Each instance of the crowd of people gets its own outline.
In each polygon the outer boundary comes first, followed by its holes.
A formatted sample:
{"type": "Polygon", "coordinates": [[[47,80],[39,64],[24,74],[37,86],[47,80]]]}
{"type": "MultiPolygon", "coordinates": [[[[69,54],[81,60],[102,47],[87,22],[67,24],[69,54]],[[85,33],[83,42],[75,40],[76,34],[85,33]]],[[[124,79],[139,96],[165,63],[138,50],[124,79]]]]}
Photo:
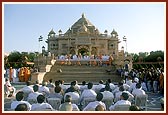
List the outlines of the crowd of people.
{"type": "Polygon", "coordinates": [[[104,64],[108,65],[112,65],[112,62],[114,59],[112,55],[101,55],[103,54],[97,55],[80,55],[82,54],[77,55],[73,54],[75,55],[70,55],[70,54],[68,55],[61,55],[56,57],[56,60],[60,61],[61,66],[62,65],[66,64],[67,66],[67,64],[70,65],[72,64],[81,65],[81,62],[84,61],[88,61],[88,65],[95,65],[93,66],[97,65],[101,65],[100,66],[104,64]]]}
{"type": "Polygon", "coordinates": [[[142,86],[145,91],[156,93],[159,92],[163,94],[164,92],[164,69],[162,68],[156,68],[150,67],[152,68],[143,68],[138,70],[134,69],[133,69],[130,71],[126,70],[121,72],[121,77],[126,80],[131,79],[136,77],[139,78],[142,83],[142,86]]]}
{"type": "Polygon", "coordinates": [[[11,68],[7,68],[4,73],[4,78],[8,78],[11,83],[22,82],[26,82],[30,80],[31,78],[31,74],[34,70],[32,68],[28,67],[15,68],[9,67],[11,68]]]}
{"type": "MultiPolygon", "coordinates": [[[[117,84],[112,83],[111,79],[104,81],[100,80],[98,84],[94,84],[91,82],[86,83],[84,80],[81,85],[76,81],[72,81],[69,85],[65,85],[63,80],[54,81],[51,79],[48,81],[44,81],[40,85],[37,80],[35,85],[28,81],[26,83],[27,85],[18,91],[17,91],[15,96],[16,100],[11,102],[11,110],[20,111],[115,111],[118,105],[127,105],[127,111],[139,111],[144,109],[139,106],[140,105],[136,105],[135,100],[136,97],[148,94],[145,92],[156,92],[160,91],[160,93],[164,93],[163,91],[164,73],[163,69],[157,69],[157,71],[150,69],[142,71],[137,71],[133,70],[123,76],[126,78],[117,84]],[[58,107],[54,106],[57,101],[60,101],[57,104],[58,107]]],[[[163,102],[161,107],[164,108],[163,102]]]]}

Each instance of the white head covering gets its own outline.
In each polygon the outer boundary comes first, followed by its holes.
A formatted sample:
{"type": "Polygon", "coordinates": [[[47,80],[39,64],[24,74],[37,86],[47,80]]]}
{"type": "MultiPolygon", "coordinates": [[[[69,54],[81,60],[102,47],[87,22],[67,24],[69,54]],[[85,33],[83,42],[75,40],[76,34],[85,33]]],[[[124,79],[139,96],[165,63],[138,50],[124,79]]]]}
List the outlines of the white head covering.
{"type": "Polygon", "coordinates": [[[134,81],[138,83],[139,81],[140,80],[136,77],[135,76],[134,81]]]}

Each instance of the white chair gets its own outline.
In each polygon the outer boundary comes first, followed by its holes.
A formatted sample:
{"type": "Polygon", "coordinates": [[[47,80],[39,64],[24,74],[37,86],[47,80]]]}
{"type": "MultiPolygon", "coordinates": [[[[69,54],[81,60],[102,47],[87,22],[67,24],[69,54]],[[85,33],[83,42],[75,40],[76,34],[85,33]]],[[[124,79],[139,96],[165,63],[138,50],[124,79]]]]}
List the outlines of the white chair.
{"type": "Polygon", "coordinates": [[[24,92],[24,101],[27,101],[28,95],[31,93],[29,92],[24,92]]]}
{"type": "Polygon", "coordinates": [[[135,96],[135,105],[140,107],[141,108],[145,108],[146,112],[147,110],[147,103],[148,95],[147,94],[145,95],[135,96]]]}
{"type": "Polygon", "coordinates": [[[54,108],[52,109],[59,110],[59,106],[61,105],[61,99],[57,98],[47,98],[47,102],[54,108]]]}
{"type": "Polygon", "coordinates": [[[7,109],[11,108],[11,102],[8,102],[4,103],[4,108],[7,109]]]}
{"type": "Polygon", "coordinates": [[[116,105],[114,109],[114,111],[129,111],[130,105],[125,105],[127,104],[123,105],[125,104],[121,105],[116,105]]]}
{"type": "Polygon", "coordinates": [[[79,103],[79,99],[72,99],[71,103],[72,102],[74,104],[78,105],[79,103]]]}
{"type": "Polygon", "coordinates": [[[27,101],[31,104],[37,103],[37,100],[35,99],[28,99],[27,101]]]}
{"type": "Polygon", "coordinates": [[[41,109],[42,108],[38,108],[32,111],[53,111],[53,110],[49,108],[45,108],[41,109]]]}
{"type": "Polygon", "coordinates": [[[83,100],[83,104],[82,108],[86,107],[90,102],[94,102],[95,100],[95,98],[84,98],[83,100]]]}
{"type": "Polygon", "coordinates": [[[113,104],[114,100],[115,99],[103,99],[102,102],[104,102],[106,106],[107,111],[109,107],[113,104]]]}

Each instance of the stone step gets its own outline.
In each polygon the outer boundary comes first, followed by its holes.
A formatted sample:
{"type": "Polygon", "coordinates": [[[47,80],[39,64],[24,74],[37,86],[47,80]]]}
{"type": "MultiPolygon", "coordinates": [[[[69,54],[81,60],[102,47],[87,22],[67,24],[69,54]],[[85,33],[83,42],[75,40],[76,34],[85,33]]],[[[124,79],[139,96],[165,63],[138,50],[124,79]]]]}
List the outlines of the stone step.
{"type": "Polygon", "coordinates": [[[70,70],[80,70],[78,69],[83,70],[101,70],[112,69],[114,68],[106,67],[93,67],[87,66],[89,67],[85,67],[81,66],[83,67],[79,66],[75,67],[71,66],[54,66],[56,67],[52,67],[51,70],[52,71],[59,69],[70,70]]]}
{"type": "Polygon", "coordinates": [[[49,72],[55,72],[60,69],[65,73],[66,72],[72,72],[76,73],[74,72],[80,73],[81,71],[81,73],[86,71],[86,72],[90,73],[88,72],[94,72],[92,73],[98,72],[102,72],[106,73],[106,70],[111,70],[111,72],[116,72],[116,70],[111,68],[101,68],[87,67],[81,68],[83,67],[78,68],[74,67],[76,68],[72,67],[56,67],[58,68],[55,67],[50,69],[52,70],[49,72]]]}
{"type": "Polygon", "coordinates": [[[47,74],[56,75],[74,75],[78,74],[82,75],[87,74],[92,75],[90,74],[96,75],[101,74],[102,75],[106,75],[115,74],[115,72],[111,72],[109,73],[102,71],[104,72],[100,71],[64,71],[61,73],[54,71],[50,72],[45,73],[47,74]]]}
{"type": "Polygon", "coordinates": [[[68,83],[69,82],[76,80],[79,82],[86,81],[97,82],[97,83],[101,80],[106,81],[108,79],[112,79],[113,82],[117,82],[121,80],[121,78],[117,75],[115,73],[115,67],[111,66],[92,66],[84,65],[80,66],[76,65],[61,65],[55,64],[51,69],[51,71],[46,73],[43,79],[47,81],[50,79],[53,79],[53,81],[58,80],[63,80],[68,83]],[[57,72],[60,68],[62,71],[62,73],[57,72]],[[107,70],[112,70],[109,72],[105,71],[107,70]]]}
{"type": "Polygon", "coordinates": [[[69,82],[70,83],[72,81],[77,80],[79,83],[83,81],[87,81],[88,83],[88,81],[97,82],[97,83],[101,80],[106,81],[108,79],[112,79],[113,82],[118,82],[122,79],[118,76],[87,76],[75,75],[71,76],[73,75],[68,75],[64,76],[66,75],[62,76],[47,76],[47,74],[44,78],[44,80],[48,81],[46,80],[50,79],[59,80],[64,80],[67,84],[69,82]]]}

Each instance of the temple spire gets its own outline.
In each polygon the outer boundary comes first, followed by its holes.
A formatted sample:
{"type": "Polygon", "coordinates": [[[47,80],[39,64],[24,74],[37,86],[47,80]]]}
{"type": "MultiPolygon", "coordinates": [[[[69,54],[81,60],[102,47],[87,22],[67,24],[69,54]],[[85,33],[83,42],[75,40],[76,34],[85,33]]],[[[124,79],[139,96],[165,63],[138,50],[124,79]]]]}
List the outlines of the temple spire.
{"type": "Polygon", "coordinates": [[[83,12],[82,14],[82,18],[85,18],[85,14],[83,12]]]}

